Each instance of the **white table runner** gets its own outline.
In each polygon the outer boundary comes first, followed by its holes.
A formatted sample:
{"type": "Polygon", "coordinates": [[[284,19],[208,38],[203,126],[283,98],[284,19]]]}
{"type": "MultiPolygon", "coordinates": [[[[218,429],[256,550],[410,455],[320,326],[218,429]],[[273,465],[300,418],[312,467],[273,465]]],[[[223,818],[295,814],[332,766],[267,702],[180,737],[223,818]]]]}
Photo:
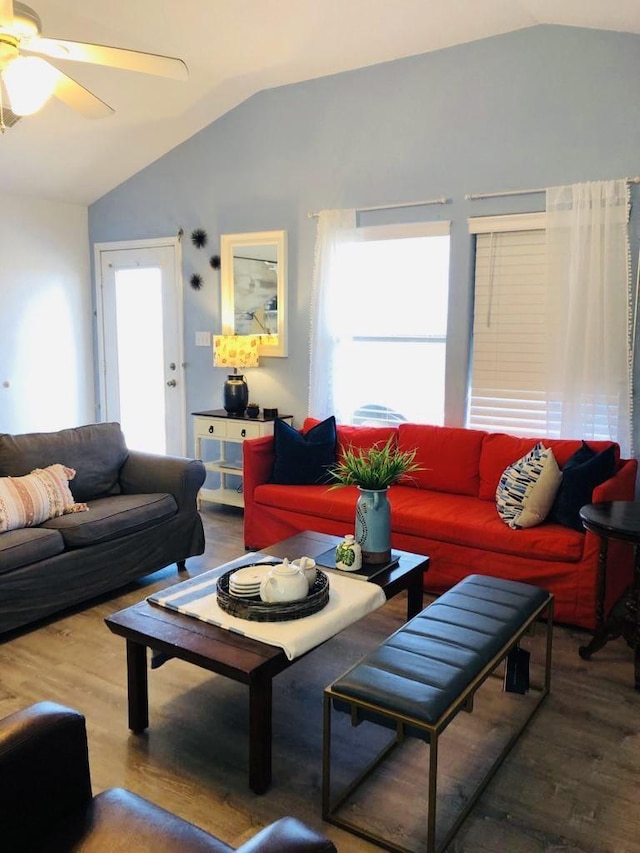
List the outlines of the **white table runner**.
{"type": "Polygon", "coordinates": [[[151,595],[147,598],[151,603],[168,608],[250,638],[282,648],[288,659],[292,660],[320,644],[384,604],[386,600],[383,590],[376,584],[355,579],[332,572],[329,576],[329,603],[317,613],[302,618],[283,622],[256,622],[232,616],[220,608],[217,602],[216,587],[218,578],[231,569],[254,563],[274,561],[274,557],[260,552],[243,556],[215,569],[151,595]]]}

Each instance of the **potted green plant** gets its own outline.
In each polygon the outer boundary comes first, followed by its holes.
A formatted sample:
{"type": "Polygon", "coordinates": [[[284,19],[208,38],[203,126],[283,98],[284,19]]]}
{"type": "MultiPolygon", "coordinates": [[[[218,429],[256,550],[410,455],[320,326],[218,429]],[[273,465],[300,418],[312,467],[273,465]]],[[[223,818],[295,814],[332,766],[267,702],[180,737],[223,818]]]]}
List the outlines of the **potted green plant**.
{"type": "Polygon", "coordinates": [[[354,448],[350,446],[344,450],[339,460],[331,469],[332,478],[336,481],[335,486],[355,485],[362,489],[379,491],[386,489],[403,477],[423,469],[415,461],[417,450],[405,451],[398,448],[391,437],[384,445],[377,443],[368,448],[354,448]]]}
{"type": "Polygon", "coordinates": [[[384,445],[377,443],[368,448],[346,448],[337,463],[330,469],[334,480],[333,488],[350,485],[357,486],[360,492],[356,505],[355,530],[355,539],[362,549],[363,563],[375,565],[391,562],[391,509],[387,495],[388,488],[403,477],[422,469],[415,461],[417,450],[400,450],[391,437],[384,445]]]}

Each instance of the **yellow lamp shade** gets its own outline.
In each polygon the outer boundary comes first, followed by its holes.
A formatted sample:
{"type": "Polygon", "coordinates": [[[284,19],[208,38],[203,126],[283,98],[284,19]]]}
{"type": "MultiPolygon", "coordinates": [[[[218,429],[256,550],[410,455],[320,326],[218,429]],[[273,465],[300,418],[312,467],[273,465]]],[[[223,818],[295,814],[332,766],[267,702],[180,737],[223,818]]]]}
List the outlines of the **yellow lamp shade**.
{"type": "Polygon", "coordinates": [[[230,368],[240,368],[257,367],[259,363],[258,348],[261,339],[256,335],[213,335],[214,366],[230,368]]]}

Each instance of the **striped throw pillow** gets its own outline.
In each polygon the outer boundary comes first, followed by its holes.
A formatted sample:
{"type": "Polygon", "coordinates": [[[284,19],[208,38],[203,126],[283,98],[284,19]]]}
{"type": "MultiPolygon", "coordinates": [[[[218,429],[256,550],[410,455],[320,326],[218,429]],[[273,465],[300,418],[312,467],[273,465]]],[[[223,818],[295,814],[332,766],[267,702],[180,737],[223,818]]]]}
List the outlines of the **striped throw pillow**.
{"type": "Polygon", "coordinates": [[[542,443],[538,443],[527,454],[505,469],[499,481],[496,493],[496,507],[499,515],[512,529],[529,528],[537,525],[545,520],[550,511],[561,483],[562,475],[551,449],[546,449],[542,443]]]}
{"type": "Polygon", "coordinates": [[[57,517],[67,513],[83,511],[89,509],[85,503],[76,503],[67,482],[75,477],[75,470],[58,463],[43,469],[35,469],[30,474],[19,477],[8,477],[0,478],[0,532],[39,525],[50,518],[57,517]]]}

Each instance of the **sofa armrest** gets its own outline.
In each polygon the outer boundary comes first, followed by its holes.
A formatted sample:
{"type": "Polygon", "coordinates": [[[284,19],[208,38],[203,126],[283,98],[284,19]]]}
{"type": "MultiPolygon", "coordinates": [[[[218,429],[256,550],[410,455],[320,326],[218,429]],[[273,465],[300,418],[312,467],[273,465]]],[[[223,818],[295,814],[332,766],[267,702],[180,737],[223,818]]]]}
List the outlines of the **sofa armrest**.
{"type": "Polygon", "coordinates": [[[338,853],[335,845],[328,839],[315,831],[294,817],[284,817],[266,827],[244,844],[237,848],[237,853],[290,853],[332,853],[338,853]]]}
{"type": "MultiPolygon", "coordinates": [[[[605,578],[606,583],[602,608],[605,617],[629,585],[633,582],[634,572],[634,554],[632,546],[622,541],[610,540],[607,546],[607,564],[615,567],[615,571],[606,571],[605,578]]],[[[594,489],[591,498],[592,503],[635,500],[638,463],[636,459],[622,459],[615,475],[594,489]]],[[[597,566],[601,545],[601,538],[590,530],[586,532],[583,560],[597,566]]],[[[599,627],[596,621],[595,628],[599,627]]]]}
{"type": "Polygon", "coordinates": [[[0,821],[3,849],[12,850],[41,849],[40,844],[52,827],[87,809],[92,799],[85,720],[80,713],[52,702],[40,702],[0,720],[0,821]]]}
{"type": "Polygon", "coordinates": [[[203,484],[206,476],[206,471],[202,460],[145,453],[138,451],[130,451],[128,458],[120,472],[120,485],[123,494],[143,494],[168,493],[174,496],[179,510],[195,510],[198,491],[203,484]]]}
{"type": "Polygon", "coordinates": [[[638,463],[636,459],[626,459],[620,461],[618,469],[613,477],[596,487],[592,494],[592,502],[627,501],[635,501],[637,471],[638,467],[638,463]]]}
{"type": "Polygon", "coordinates": [[[243,491],[246,499],[251,500],[254,490],[258,486],[269,482],[272,474],[275,459],[274,442],[273,436],[265,436],[244,441],[242,446],[243,456],[243,491]]]}

